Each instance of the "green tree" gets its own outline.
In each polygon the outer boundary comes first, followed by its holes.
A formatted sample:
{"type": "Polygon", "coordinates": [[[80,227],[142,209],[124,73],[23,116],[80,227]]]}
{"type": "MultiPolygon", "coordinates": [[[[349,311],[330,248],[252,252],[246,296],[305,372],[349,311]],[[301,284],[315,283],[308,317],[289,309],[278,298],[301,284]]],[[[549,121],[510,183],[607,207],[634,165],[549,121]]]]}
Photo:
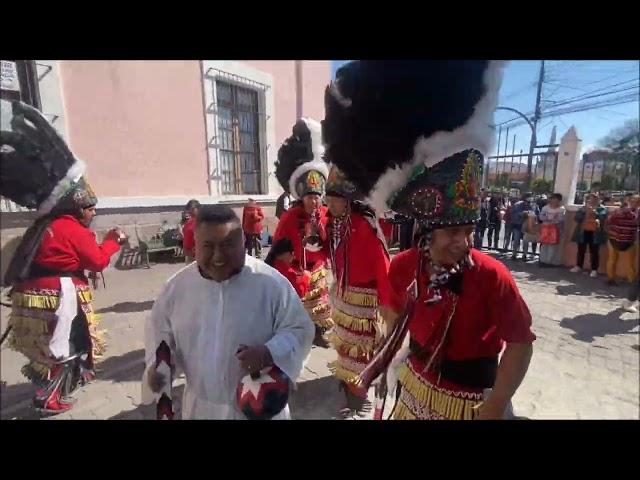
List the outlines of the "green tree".
{"type": "Polygon", "coordinates": [[[510,186],[510,178],[508,173],[504,172],[497,177],[495,184],[496,187],[501,188],[506,188],[510,186]]]}
{"type": "Polygon", "coordinates": [[[552,182],[544,179],[540,178],[536,179],[532,182],[532,191],[536,194],[540,195],[541,194],[552,193],[551,191],[553,187],[552,182]]]}
{"type": "Polygon", "coordinates": [[[617,180],[614,176],[606,174],[602,176],[600,184],[600,189],[603,190],[615,190],[617,187],[617,180]]]}
{"type": "Polygon", "coordinates": [[[625,167],[616,177],[616,181],[617,186],[636,185],[640,174],[640,124],[638,118],[628,120],[623,124],[613,129],[599,142],[601,146],[612,151],[612,161],[624,163],[625,167]]]}
{"type": "Polygon", "coordinates": [[[587,189],[587,182],[583,180],[577,182],[576,189],[578,191],[586,191],[587,189]]]}

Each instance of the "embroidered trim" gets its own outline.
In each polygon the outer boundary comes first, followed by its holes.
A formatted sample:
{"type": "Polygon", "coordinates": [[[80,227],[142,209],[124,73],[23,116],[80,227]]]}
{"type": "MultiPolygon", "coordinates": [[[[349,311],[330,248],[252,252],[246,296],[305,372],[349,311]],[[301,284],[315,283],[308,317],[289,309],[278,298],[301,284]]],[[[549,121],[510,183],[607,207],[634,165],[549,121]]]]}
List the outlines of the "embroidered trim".
{"type": "Polygon", "coordinates": [[[335,307],[333,310],[333,319],[336,324],[353,331],[360,332],[370,332],[375,334],[375,320],[368,318],[359,318],[348,314],[335,307]]]}
{"type": "Polygon", "coordinates": [[[332,302],[334,308],[343,312],[353,317],[373,320],[377,319],[377,307],[370,307],[353,305],[346,302],[334,294],[330,295],[332,302]]]}
{"type": "Polygon", "coordinates": [[[429,418],[434,414],[447,419],[473,419],[477,414],[477,405],[482,401],[483,395],[478,393],[452,391],[434,386],[416,373],[408,360],[400,368],[398,379],[402,386],[402,390],[406,392],[404,396],[404,404],[416,418],[429,418]],[[406,395],[411,395],[414,399],[409,399],[406,395]]]}

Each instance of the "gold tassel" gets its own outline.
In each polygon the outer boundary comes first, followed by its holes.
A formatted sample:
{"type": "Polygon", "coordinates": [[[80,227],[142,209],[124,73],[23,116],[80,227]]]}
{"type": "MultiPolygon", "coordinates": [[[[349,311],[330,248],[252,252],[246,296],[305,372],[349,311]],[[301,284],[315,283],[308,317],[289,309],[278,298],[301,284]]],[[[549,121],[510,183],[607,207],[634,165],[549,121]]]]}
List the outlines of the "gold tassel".
{"type": "Polygon", "coordinates": [[[405,404],[400,400],[399,400],[396,408],[396,412],[394,414],[394,420],[416,420],[417,418],[405,404]]]}
{"type": "Polygon", "coordinates": [[[48,323],[46,320],[30,317],[20,316],[12,314],[10,320],[14,333],[14,335],[21,336],[37,336],[48,333],[48,323]]]}
{"type": "Polygon", "coordinates": [[[400,366],[398,374],[398,379],[402,386],[410,395],[414,397],[419,404],[445,418],[450,419],[471,419],[476,416],[476,412],[473,408],[478,402],[474,400],[455,396],[438,390],[423,382],[418,375],[417,376],[405,362],[400,366]]]}
{"type": "MultiPolygon", "coordinates": [[[[374,345],[373,341],[357,342],[352,342],[341,337],[334,330],[329,336],[330,341],[334,345],[336,349],[347,349],[358,348],[358,353],[354,355],[368,355],[372,354],[374,349],[374,345]]],[[[355,358],[355,356],[350,354],[348,355],[355,358]]]]}
{"type": "Polygon", "coordinates": [[[344,302],[354,306],[365,307],[378,307],[378,299],[376,295],[372,294],[360,293],[347,290],[343,295],[342,299],[344,302]]]}
{"type": "Polygon", "coordinates": [[[466,403],[464,409],[464,417],[463,415],[464,420],[472,420],[473,418],[473,414],[472,405],[468,403],[466,403]]]}
{"type": "Polygon", "coordinates": [[[354,383],[358,375],[358,372],[354,372],[341,365],[339,358],[337,361],[331,363],[329,368],[332,373],[337,379],[350,383],[354,383]]]}
{"type": "Polygon", "coordinates": [[[78,295],[81,301],[85,303],[91,303],[93,300],[93,295],[91,291],[89,290],[78,290],[78,295]]]}
{"type": "Polygon", "coordinates": [[[339,310],[334,309],[332,313],[333,319],[335,323],[345,328],[356,331],[363,332],[375,332],[375,328],[374,321],[370,319],[365,319],[352,316],[345,313],[339,310]]]}
{"type": "Polygon", "coordinates": [[[38,295],[26,294],[19,292],[14,292],[11,297],[13,306],[14,305],[26,308],[35,308],[45,310],[57,309],[59,302],[59,296],[38,295]]]}
{"type": "Polygon", "coordinates": [[[327,270],[323,268],[313,272],[311,275],[310,282],[312,285],[316,283],[321,279],[325,278],[327,274],[327,270]]]}

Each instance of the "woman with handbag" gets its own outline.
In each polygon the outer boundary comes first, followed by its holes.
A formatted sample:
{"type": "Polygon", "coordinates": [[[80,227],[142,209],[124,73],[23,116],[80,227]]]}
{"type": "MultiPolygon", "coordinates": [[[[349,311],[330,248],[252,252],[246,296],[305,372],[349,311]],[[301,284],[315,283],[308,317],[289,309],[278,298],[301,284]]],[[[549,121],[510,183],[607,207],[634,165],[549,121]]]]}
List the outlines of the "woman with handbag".
{"type": "Polygon", "coordinates": [[[540,216],[542,223],[540,227],[539,241],[541,245],[540,251],[539,264],[541,267],[552,266],[560,266],[562,263],[562,234],[564,222],[565,208],[562,204],[563,196],[557,192],[550,196],[549,202],[542,209],[540,216]]]}
{"type": "Polygon", "coordinates": [[[586,205],[576,212],[575,219],[576,225],[572,237],[572,241],[578,244],[577,263],[569,272],[576,273],[581,271],[584,264],[586,250],[589,246],[591,265],[591,271],[590,276],[595,279],[598,275],[599,257],[599,252],[600,246],[606,243],[607,238],[604,226],[607,214],[606,208],[600,205],[598,196],[592,193],[586,196],[586,205]]]}

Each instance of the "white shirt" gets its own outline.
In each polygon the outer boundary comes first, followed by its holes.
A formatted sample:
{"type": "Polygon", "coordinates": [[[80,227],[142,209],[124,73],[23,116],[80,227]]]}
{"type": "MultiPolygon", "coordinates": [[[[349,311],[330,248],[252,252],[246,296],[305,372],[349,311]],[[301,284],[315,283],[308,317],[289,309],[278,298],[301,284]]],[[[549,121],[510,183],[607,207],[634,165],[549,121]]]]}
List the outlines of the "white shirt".
{"type": "MultiPolygon", "coordinates": [[[[276,365],[295,383],[309,352],[314,334],[314,326],[295,291],[287,279],[274,269],[259,260],[247,255],[243,269],[228,280],[219,282],[202,278],[195,262],[187,266],[169,279],[154,305],[146,327],[146,367],[154,364],[156,348],[163,339],[170,346],[178,371],[186,374],[186,385],[182,406],[182,419],[245,419],[244,415],[235,407],[235,390],[241,378],[246,375],[235,355],[240,345],[254,346],[263,344],[267,346],[276,365]]],[[[287,407],[277,418],[290,418],[287,407]]]]}
{"type": "Polygon", "coordinates": [[[564,220],[565,210],[565,206],[560,206],[556,208],[553,208],[549,205],[545,205],[542,209],[540,216],[540,219],[545,223],[553,223],[555,224],[560,223],[564,220]]]}

